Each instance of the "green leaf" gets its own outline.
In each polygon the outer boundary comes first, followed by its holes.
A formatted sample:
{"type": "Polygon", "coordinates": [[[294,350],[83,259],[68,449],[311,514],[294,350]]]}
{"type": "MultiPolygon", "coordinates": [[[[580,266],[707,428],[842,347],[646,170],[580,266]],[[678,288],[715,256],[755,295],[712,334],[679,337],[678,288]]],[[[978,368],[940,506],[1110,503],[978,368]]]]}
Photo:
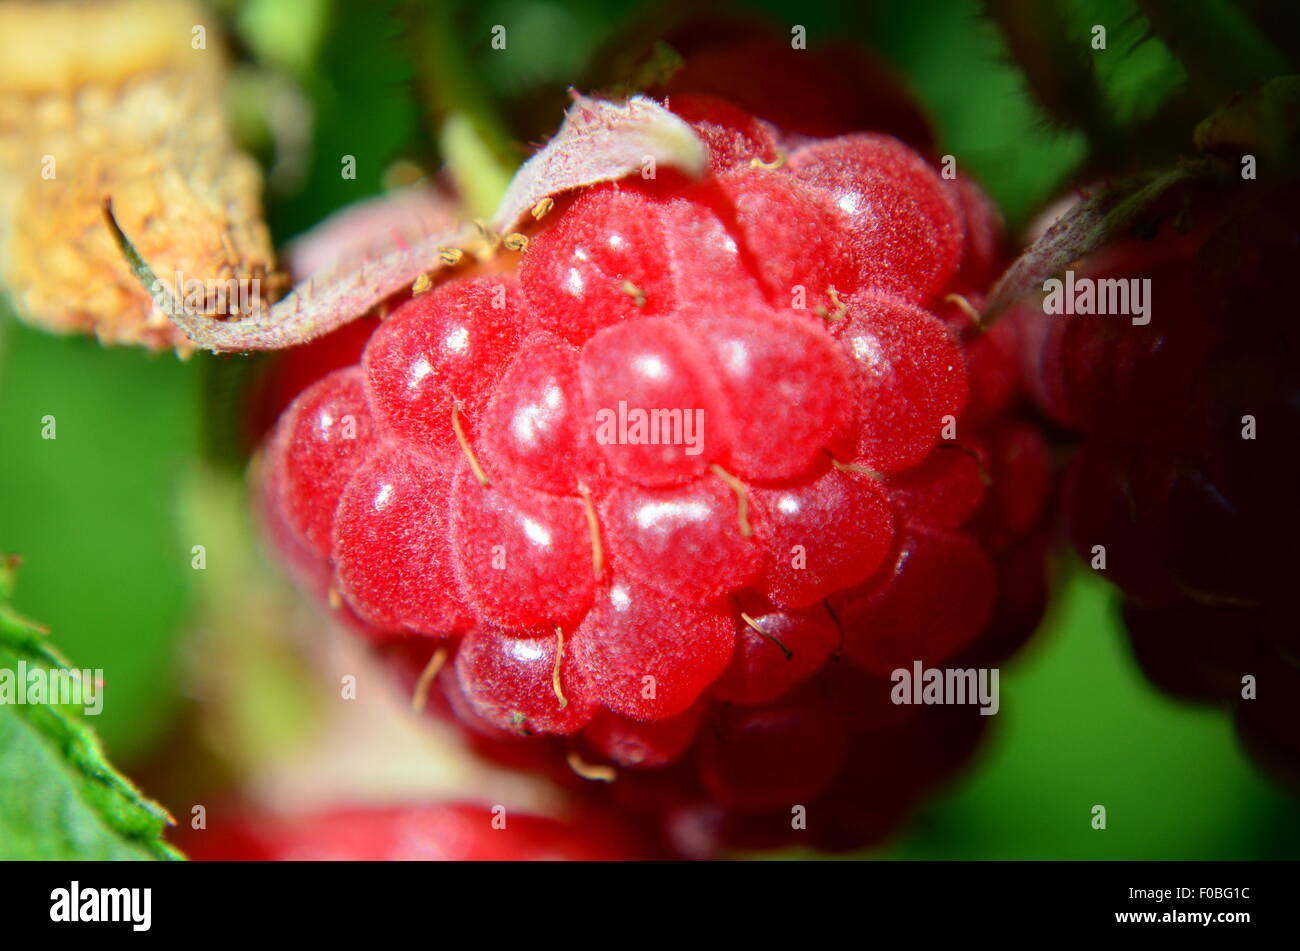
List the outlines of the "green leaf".
{"type": "Polygon", "coordinates": [[[189,536],[178,522],[179,481],[198,451],[198,422],[203,412],[197,365],[131,348],[105,348],[88,338],[58,338],[0,317],[7,339],[0,380],[0,548],[23,556],[22,583],[14,598],[17,609],[58,631],[59,646],[83,666],[106,670],[106,705],[94,726],[112,756],[124,764],[144,755],[174,723],[181,700],[176,647],[202,575],[191,568],[192,546],[208,540],[189,536]]]}
{"type": "Polygon", "coordinates": [[[107,762],[96,735],[76,709],[44,702],[6,702],[23,696],[27,678],[33,671],[72,671],[71,665],[49,645],[44,630],[11,610],[10,601],[17,558],[0,559],[0,677],[12,680],[13,694],[0,692],[0,761],[0,859],[174,859],[183,857],[161,838],[171,819],[162,807],[146,798],[107,762]]]}
{"type": "Polygon", "coordinates": [[[1233,0],[1200,0],[1191,11],[1183,0],[1139,0],[1138,4],[1153,29],[1183,64],[1195,81],[1224,96],[1244,90],[1256,83],[1291,71],[1287,59],[1233,0]]]}
{"type": "Polygon", "coordinates": [[[1077,34],[1071,28],[1067,7],[1063,0],[986,0],[986,8],[1002,32],[1007,52],[1020,67],[1033,97],[1056,122],[1085,129],[1095,145],[1112,142],[1116,134],[1096,78],[1086,34],[1077,34]]]}

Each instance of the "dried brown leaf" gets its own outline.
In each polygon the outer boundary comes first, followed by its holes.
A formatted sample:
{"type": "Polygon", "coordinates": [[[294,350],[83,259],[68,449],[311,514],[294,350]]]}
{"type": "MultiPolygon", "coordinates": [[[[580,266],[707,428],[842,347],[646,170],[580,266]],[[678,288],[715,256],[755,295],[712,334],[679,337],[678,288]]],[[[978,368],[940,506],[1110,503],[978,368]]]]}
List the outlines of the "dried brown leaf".
{"type": "Polygon", "coordinates": [[[176,274],[210,285],[242,280],[264,297],[276,293],[272,251],[262,216],[260,170],[233,143],[223,113],[224,56],[215,23],[198,4],[168,0],[103,0],[92,3],[0,3],[0,276],[23,319],[58,332],[94,332],[103,342],[191,350],[192,343],[158,310],[136,280],[104,223],[101,206],[111,196],[118,220],[159,277],[172,285],[176,274]],[[202,26],[202,49],[192,40],[202,26]]]}

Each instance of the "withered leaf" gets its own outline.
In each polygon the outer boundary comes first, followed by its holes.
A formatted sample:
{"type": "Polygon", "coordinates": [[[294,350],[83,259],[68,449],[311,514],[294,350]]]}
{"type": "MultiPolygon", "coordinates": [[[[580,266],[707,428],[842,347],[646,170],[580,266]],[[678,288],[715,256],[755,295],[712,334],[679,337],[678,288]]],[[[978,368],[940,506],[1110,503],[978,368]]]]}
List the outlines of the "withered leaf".
{"type": "Polygon", "coordinates": [[[155,305],[134,278],[102,217],[102,203],[111,196],[117,218],[159,277],[174,286],[176,276],[224,289],[238,282],[264,298],[275,293],[272,248],[261,214],[261,174],[253,160],[235,148],[223,112],[224,55],[215,22],[198,4],[168,0],[101,0],[89,3],[0,2],[0,276],[21,318],[56,332],[91,332],[107,343],[190,350],[193,344],[155,305]]]}

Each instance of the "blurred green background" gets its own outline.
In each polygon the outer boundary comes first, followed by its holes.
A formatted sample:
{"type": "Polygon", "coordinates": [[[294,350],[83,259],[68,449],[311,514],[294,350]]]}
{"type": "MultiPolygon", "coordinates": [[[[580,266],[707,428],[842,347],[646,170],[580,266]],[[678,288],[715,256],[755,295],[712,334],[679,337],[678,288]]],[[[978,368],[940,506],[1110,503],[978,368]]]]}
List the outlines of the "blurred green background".
{"type": "MultiPolygon", "coordinates": [[[[22,326],[0,313],[0,550],[24,556],[16,607],[51,628],[55,641],[77,666],[105,668],[108,692],[104,714],[95,722],[115,762],[129,774],[165,743],[185,700],[179,665],[204,578],[192,569],[184,494],[227,407],[211,396],[214,360],[106,349],[85,339],[58,339],[22,326]],[[40,438],[45,415],[57,417],[57,440],[40,438]]],[[[1183,707],[1155,693],[1139,674],[1122,636],[1111,591],[1095,577],[1070,562],[1061,566],[1061,585],[1040,636],[1004,677],[1002,706],[992,747],[970,776],[926,810],[906,837],[877,855],[900,858],[1300,858],[1300,809],[1256,774],[1236,747],[1229,722],[1220,713],[1183,707]],[[1090,828],[1092,805],[1107,806],[1108,829],[1090,828]]],[[[442,5],[436,17],[449,60],[423,71],[422,39],[390,5],[301,0],[222,3],[244,66],[231,90],[242,136],[269,166],[294,146],[276,141],[274,123],[258,109],[260,90],[288,90],[312,111],[311,134],[289,173],[267,194],[270,222],[279,245],[343,205],[379,192],[394,161],[415,160],[433,169],[441,161],[425,81],[454,73],[460,86],[451,107],[504,118],[579,81],[592,54],[646,14],[642,6],[621,0],[510,0],[442,5]],[[505,51],[489,49],[490,28],[509,23],[512,41],[505,51]],[[339,177],[342,154],[357,156],[356,180],[339,177]]],[[[974,0],[916,0],[903,4],[763,1],[746,6],[783,27],[803,23],[811,42],[851,39],[875,50],[899,70],[934,118],[940,145],[987,186],[1015,229],[1079,175],[1089,156],[1086,136],[1040,110],[996,31],[974,0]]],[[[1148,33],[1134,3],[1123,0],[1060,4],[1081,36],[1093,22],[1109,25],[1111,55],[1097,57],[1096,73],[1111,114],[1139,124],[1185,85],[1183,67],[1148,33]]],[[[556,124],[561,106],[533,118],[538,127],[556,124]]]]}

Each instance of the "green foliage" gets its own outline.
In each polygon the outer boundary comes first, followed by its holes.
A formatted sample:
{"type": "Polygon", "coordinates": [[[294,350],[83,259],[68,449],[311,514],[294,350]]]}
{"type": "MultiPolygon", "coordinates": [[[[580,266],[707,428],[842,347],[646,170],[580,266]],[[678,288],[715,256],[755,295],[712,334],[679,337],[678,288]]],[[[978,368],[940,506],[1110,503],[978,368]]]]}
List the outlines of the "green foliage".
{"type": "Polygon", "coordinates": [[[1221,711],[1177,705],[1154,692],[1129,653],[1113,591],[1101,576],[1074,564],[1034,647],[1004,675],[998,731],[978,768],[919,821],[912,837],[889,851],[889,856],[908,859],[970,857],[989,859],[1200,859],[1295,858],[1300,852],[1300,815],[1284,795],[1262,782],[1237,745],[1232,729],[1221,711]],[[1092,829],[1093,806],[1106,807],[1107,829],[1092,829]]]}
{"type": "Polygon", "coordinates": [[[107,350],[91,340],[52,337],[32,329],[11,324],[0,370],[0,440],[0,549],[24,557],[23,584],[18,594],[18,608],[60,632],[60,644],[84,666],[106,670],[106,706],[96,725],[115,758],[128,758],[147,750],[166,729],[177,702],[176,643],[184,623],[192,583],[191,546],[201,541],[179,537],[176,508],[179,478],[197,452],[199,408],[196,368],[168,354],[151,356],[136,350],[107,350]],[[44,418],[53,417],[55,439],[43,438],[44,418]]]}
{"type": "Polygon", "coordinates": [[[332,5],[323,29],[317,60],[304,80],[311,116],[312,147],[306,179],[297,193],[269,202],[270,223],[278,245],[311,227],[330,211],[380,192],[385,171],[394,160],[419,151],[419,111],[413,87],[414,71],[404,40],[404,28],[392,0],[374,3],[337,2],[332,5]],[[344,158],[355,158],[355,178],[344,177],[344,158]]]}
{"type": "Polygon", "coordinates": [[[1127,125],[1148,118],[1165,104],[1187,80],[1187,73],[1162,40],[1152,33],[1135,0],[1073,0],[1068,5],[1069,28],[1076,40],[1090,40],[1092,27],[1100,25],[1106,26],[1106,50],[1093,50],[1087,46],[1097,83],[1109,112],[1120,125],[1127,125]]]}
{"type": "MultiPolygon", "coordinates": [[[[182,857],[161,839],[169,818],[161,807],[147,799],[108,763],[92,730],[76,710],[47,703],[3,703],[0,712],[0,859],[123,859],[178,858],[182,857]]],[[[20,672],[72,669],[70,664],[50,646],[43,630],[14,612],[9,604],[17,561],[7,559],[0,566],[0,670],[11,671],[16,682],[20,672]]]]}

